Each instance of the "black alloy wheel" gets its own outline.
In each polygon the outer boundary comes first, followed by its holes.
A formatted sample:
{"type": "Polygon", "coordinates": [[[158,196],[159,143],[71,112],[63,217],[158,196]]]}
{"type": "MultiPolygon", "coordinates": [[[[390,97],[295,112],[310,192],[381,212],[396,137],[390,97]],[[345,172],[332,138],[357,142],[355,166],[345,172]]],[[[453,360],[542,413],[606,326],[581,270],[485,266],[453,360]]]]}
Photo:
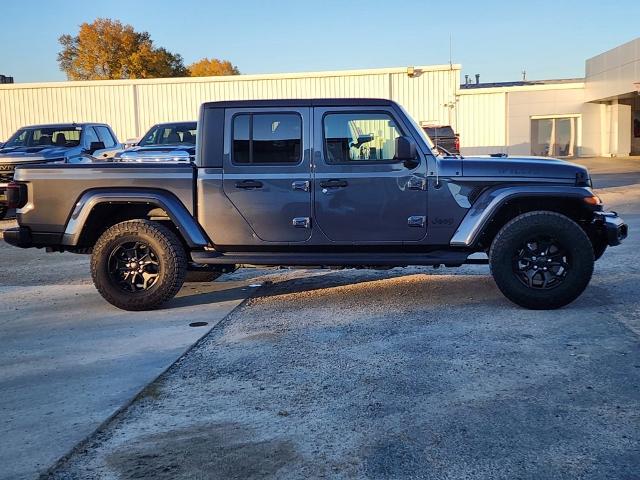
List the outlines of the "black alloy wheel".
{"type": "Polygon", "coordinates": [[[529,288],[547,290],[558,287],[566,278],[570,268],[570,258],[566,249],[562,247],[556,239],[546,236],[537,236],[528,240],[517,250],[513,264],[514,272],[523,284],[529,288]]]}
{"type": "Polygon", "coordinates": [[[154,287],[158,279],[160,266],[156,252],[147,244],[140,242],[126,242],[114,247],[110,255],[108,262],[108,272],[113,282],[126,292],[133,293],[147,290],[154,287]]]}

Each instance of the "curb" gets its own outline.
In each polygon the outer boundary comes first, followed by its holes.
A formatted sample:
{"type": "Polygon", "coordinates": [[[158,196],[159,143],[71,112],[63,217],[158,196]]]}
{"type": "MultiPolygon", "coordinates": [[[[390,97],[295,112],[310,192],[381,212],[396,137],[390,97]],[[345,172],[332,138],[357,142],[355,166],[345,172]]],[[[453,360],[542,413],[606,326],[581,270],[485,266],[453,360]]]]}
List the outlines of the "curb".
{"type": "Polygon", "coordinates": [[[101,433],[114,421],[133,404],[140,399],[146,396],[147,390],[188,354],[207,339],[213,331],[225,325],[230,317],[238,310],[255,297],[257,293],[261,291],[266,283],[264,283],[258,288],[254,288],[249,295],[214,325],[194,343],[189,346],[172,362],[156,376],[142,387],[138,392],[104,420],[90,433],[44,471],[36,477],[40,480],[44,480],[48,479],[74,455],[86,450],[91,440],[97,435],[101,433]]]}

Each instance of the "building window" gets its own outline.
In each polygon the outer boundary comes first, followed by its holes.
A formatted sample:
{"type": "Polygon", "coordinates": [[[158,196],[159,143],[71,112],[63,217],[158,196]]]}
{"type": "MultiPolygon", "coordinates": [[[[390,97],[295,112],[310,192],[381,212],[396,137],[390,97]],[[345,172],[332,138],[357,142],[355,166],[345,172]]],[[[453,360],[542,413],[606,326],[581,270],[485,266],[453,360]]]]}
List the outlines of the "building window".
{"type": "Polygon", "coordinates": [[[572,157],[576,155],[577,136],[578,128],[578,117],[574,116],[566,117],[536,118],[531,120],[531,153],[538,156],[559,157],[572,157]]]}
{"type": "Polygon", "coordinates": [[[368,113],[328,114],[324,117],[324,131],[325,155],[328,163],[377,162],[385,162],[395,161],[395,139],[403,134],[389,114],[372,112],[368,113]]]}
{"type": "Polygon", "coordinates": [[[235,164],[292,164],[299,163],[301,158],[302,130],[302,120],[298,114],[286,113],[266,113],[262,114],[240,114],[235,116],[233,122],[233,136],[232,159],[235,164]]]}

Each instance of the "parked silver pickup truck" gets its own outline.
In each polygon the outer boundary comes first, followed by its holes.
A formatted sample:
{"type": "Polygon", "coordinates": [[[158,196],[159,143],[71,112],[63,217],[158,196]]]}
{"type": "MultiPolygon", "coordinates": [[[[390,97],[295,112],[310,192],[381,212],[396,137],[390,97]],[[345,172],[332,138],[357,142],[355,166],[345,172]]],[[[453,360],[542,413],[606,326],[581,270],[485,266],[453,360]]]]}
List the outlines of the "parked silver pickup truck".
{"type": "Polygon", "coordinates": [[[90,123],[74,123],[70,124],[54,124],[30,126],[18,129],[0,148],[0,219],[6,215],[7,209],[5,194],[6,186],[12,179],[15,168],[20,165],[28,165],[38,163],[80,163],[93,161],[97,159],[104,160],[112,158],[122,147],[110,127],[106,124],[90,123]]]}
{"type": "Polygon", "coordinates": [[[393,101],[373,99],[327,99],[212,102],[201,107],[195,162],[33,165],[18,167],[8,193],[10,203],[17,208],[18,227],[4,232],[5,241],[20,247],[45,247],[52,251],[91,253],[91,271],[95,286],[107,301],[126,310],[154,309],[173,297],[182,286],[187,270],[207,269],[216,274],[243,265],[329,266],[367,268],[425,265],[459,266],[466,263],[488,263],[498,288],[513,302],[532,309],[558,308],[575,300],[589,284],[596,259],[627,236],[627,226],[614,212],[607,212],[591,188],[590,176],[584,167],[559,160],[532,158],[470,158],[438,156],[425,132],[393,101]],[[486,254],[485,260],[470,256],[476,253],[486,254]]]}

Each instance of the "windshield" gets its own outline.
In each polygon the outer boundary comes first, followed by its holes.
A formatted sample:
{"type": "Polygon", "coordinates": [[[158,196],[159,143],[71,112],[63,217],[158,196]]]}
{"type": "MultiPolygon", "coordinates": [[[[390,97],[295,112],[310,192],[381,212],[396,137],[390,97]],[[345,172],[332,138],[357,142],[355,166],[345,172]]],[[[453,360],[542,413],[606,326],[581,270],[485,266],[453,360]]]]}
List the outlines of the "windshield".
{"type": "Polygon", "coordinates": [[[45,147],[49,146],[66,147],[77,147],[80,143],[81,127],[76,127],[71,126],[67,127],[48,127],[24,128],[19,130],[5,143],[4,148],[19,147],[45,147]]]}
{"type": "Polygon", "coordinates": [[[165,145],[195,145],[196,141],[197,126],[196,122],[185,122],[187,123],[158,125],[152,127],[139,143],[140,146],[165,145]]]}
{"type": "Polygon", "coordinates": [[[411,124],[418,135],[423,139],[425,143],[431,151],[434,156],[440,156],[440,155],[434,144],[431,139],[413,118],[406,110],[403,106],[399,105],[405,116],[411,124]]]}

